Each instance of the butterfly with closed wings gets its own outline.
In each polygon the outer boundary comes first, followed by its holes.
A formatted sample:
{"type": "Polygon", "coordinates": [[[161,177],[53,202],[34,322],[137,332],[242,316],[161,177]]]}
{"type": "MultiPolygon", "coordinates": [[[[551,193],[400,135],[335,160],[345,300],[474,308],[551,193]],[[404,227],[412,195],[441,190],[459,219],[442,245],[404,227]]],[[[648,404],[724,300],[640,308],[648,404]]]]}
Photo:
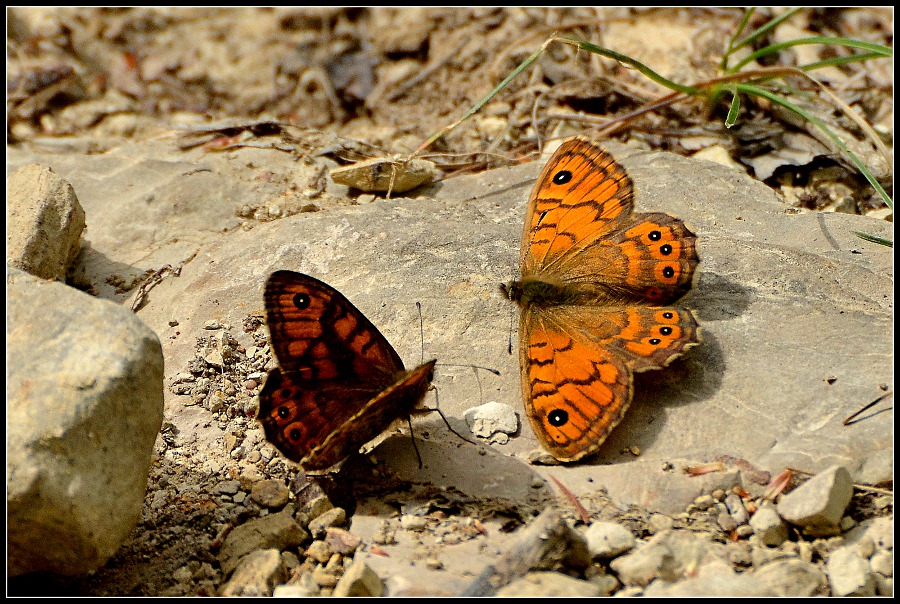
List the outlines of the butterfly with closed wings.
{"type": "Polygon", "coordinates": [[[281,270],[270,275],[265,287],[266,320],[270,331],[270,344],[280,367],[270,371],[259,397],[259,417],[267,438],[286,458],[299,462],[306,470],[321,470],[333,466],[379,435],[397,419],[409,417],[413,409],[421,403],[431,383],[435,359],[407,371],[397,352],[371,322],[342,294],[327,284],[305,274],[281,270]]]}

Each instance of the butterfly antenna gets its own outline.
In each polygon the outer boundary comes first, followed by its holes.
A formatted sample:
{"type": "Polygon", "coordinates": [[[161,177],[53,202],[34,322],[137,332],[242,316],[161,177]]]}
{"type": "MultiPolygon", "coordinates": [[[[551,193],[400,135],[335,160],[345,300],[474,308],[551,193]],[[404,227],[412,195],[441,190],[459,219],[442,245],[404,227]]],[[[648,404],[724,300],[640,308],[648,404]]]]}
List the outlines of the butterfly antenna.
{"type": "Polygon", "coordinates": [[[474,367],[473,369],[473,373],[475,377],[477,384],[479,388],[479,402],[483,404],[484,401],[482,385],[479,377],[478,372],[474,367]]]}
{"type": "Polygon", "coordinates": [[[424,466],[423,461],[414,436],[413,429],[411,421],[411,416],[407,416],[407,421],[410,431],[410,438],[417,457],[420,471],[424,466]]]}
{"type": "Polygon", "coordinates": [[[437,363],[436,366],[445,367],[466,367],[471,368],[474,370],[478,370],[478,369],[486,371],[494,375],[499,376],[501,375],[500,371],[495,369],[483,366],[468,364],[437,363]]]}

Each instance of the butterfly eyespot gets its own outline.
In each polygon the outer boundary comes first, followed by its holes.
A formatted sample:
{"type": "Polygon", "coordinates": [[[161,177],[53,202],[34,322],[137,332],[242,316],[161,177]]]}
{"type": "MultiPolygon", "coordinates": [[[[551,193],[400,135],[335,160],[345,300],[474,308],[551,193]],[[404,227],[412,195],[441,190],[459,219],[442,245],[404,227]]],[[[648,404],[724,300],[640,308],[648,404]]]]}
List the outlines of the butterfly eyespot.
{"type": "Polygon", "coordinates": [[[282,419],[286,419],[290,416],[290,412],[287,406],[282,406],[278,408],[277,412],[278,416],[282,419]]]}
{"type": "Polygon", "coordinates": [[[566,184],[571,181],[572,177],[572,173],[567,170],[561,170],[555,174],[552,180],[554,184],[561,185],[566,184]]]}
{"type": "Polygon", "coordinates": [[[661,249],[659,250],[662,255],[666,256],[671,254],[673,250],[672,246],[669,244],[665,244],[659,248],[661,249]]]}
{"type": "Polygon", "coordinates": [[[567,412],[559,409],[555,409],[548,414],[548,421],[551,425],[555,427],[559,427],[565,425],[568,421],[569,417],[567,412]]]}
{"type": "Polygon", "coordinates": [[[301,431],[299,429],[295,428],[289,431],[288,435],[290,440],[295,442],[300,440],[302,435],[301,431]]]}
{"type": "Polygon", "coordinates": [[[309,307],[311,300],[310,296],[304,292],[295,294],[292,300],[294,306],[298,309],[303,310],[309,307]]]}
{"type": "Polygon", "coordinates": [[[656,241],[660,240],[662,236],[661,232],[657,230],[653,230],[648,234],[648,238],[652,241],[656,241]]]}
{"type": "Polygon", "coordinates": [[[665,336],[667,336],[671,335],[673,331],[671,327],[664,327],[660,328],[660,333],[665,336]]]}
{"type": "Polygon", "coordinates": [[[674,313],[670,312],[671,311],[667,311],[663,313],[662,316],[665,319],[670,319],[674,318],[674,313]]]}
{"type": "Polygon", "coordinates": [[[651,338],[649,341],[650,344],[655,346],[661,343],[661,340],[658,338],[651,338]]]}
{"type": "Polygon", "coordinates": [[[670,266],[666,266],[663,270],[662,273],[664,277],[668,279],[672,278],[675,274],[675,272],[674,268],[670,266]]]}

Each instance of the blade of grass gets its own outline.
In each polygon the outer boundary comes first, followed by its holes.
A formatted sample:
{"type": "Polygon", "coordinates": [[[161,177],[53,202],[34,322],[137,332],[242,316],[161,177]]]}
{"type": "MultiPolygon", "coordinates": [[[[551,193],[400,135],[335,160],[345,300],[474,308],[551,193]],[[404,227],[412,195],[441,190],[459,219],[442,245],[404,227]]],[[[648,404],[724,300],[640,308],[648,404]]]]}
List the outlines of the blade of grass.
{"type": "Polygon", "coordinates": [[[728,66],[728,61],[733,51],[736,50],[735,46],[735,42],[745,29],[755,11],[755,7],[750,7],[745,10],[740,21],[736,27],[735,30],[729,40],[720,62],[720,69],[724,72],[729,71],[728,66]]]}
{"type": "Polygon", "coordinates": [[[731,128],[736,123],[737,119],[740,109],[740,95],[733,92],[732,102],[731,103],[728,114],[726,117],[725,124],[727,128],[731,128]]]}
{"type": "Polygon", "coordinates": [[[774,18],[738,42],[732,49],[733,52],[745,46],[753,43],[759,38],[776,27],[781,23],[791,17],[804,7],[793,8],[774,18]]]}
{"type": "Polygon", "coordinates": [[[891,199],[861,160],[846,146],[844,142],[829,129],[826,124],[815,116],[784,98],[760,87],[749,84],[736,84],[737,90],[746,94],[751,94],[764,97],[796,113],[811,123],[815,125],[839,147],[854,164],[878,193],[889,207],[893,210],[893,204],[891,199]]]}
{"type": "Polygon", "coordinates": [[[518,66],[499,84],[486,96],[467,111],[464,115],[454,122],[450,124],[431,136],[417,148],[413,155],[422,151],[470,117],[478,111],[485,105],[499,92],[504,88],[517,76],[535,61],[556,38],[551,37],[537,50],[528,57],[518,66]]]}
{"type": "Polygon", "coordinates": [[[745,65],[762,57],[770,55],[794,46],[815,44],[845,46],[845,47],[862,49],[884,57],[892,57],[892,49],[882,45],[845,38],[815,36],[791,40],[766,46],[752,53],[734,65],[729,71],[735,72],[745,65]]]}
{"type": "Polygon", "coordinates": [[[893,248],[893,242],[884,238],[869,234],[857,231],[852,231],[854,235],[858,236],[860,238],[871,242],[893,248]]]}
{"type": "Polygon", "coordinates": [[[883,57],[884,55],[880,53],[860,53],[841,57],[833,57],[805,65],[798,66],[798,68],[804,71],[811,71],[828,66],[837,66],[854,62],[860,62],[875,58],[883,57]]]}
{"type": "Polygon", "coordinates": [[[562,42],[577,46],[587,51],[611,58],[624,64],[632,66],[648,78],[669,89],[690,95],[695,95],[700,91],[693,87],[679,84],[667,79],[636,60],[611,50],[577,39],[562,36],[555,38],[562,42]]]}
{"type": "Polygon", "coordinates": [[[833,103],[865,133],[887,163],[893,163],[893,155],[872,127],[855,111],[825,85],[813,76],[798,68],[790,67],[771,67],[757,69],[712,79],[704,82],[693,84],[698,88],[707,88],[730,82],[742,82],[746,84],[758,84],[774,78],[789,75],[799,76],[808,80],[814,84],[831,99],[833,103]]]}

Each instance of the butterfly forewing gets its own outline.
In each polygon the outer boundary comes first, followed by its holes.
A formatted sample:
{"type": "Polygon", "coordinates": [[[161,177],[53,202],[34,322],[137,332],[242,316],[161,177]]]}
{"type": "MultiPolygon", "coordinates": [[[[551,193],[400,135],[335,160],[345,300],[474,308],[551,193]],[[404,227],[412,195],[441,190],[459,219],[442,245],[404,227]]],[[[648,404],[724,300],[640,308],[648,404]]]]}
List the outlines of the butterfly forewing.
{"type": "Polygon", "coordinates": [[[435,361],[431,360],[411,371],[398,374],[396,382],[369,400],[365,404],[356,414],[340,423],[317,447],[313,448],[301,462],[306,469],[323,469],[333,465],[348,455],[357,451],[366,443],[374,439],[398,419],[409,417],[412,411],[423,399],[430,385],[435,361]]]}
{"type": "Polygon", "coordinates": [[[522,278],[551,279],[580,289],[585,297],[612,303],[645,302],[668,304],[682,297],[691,287],[694,270],[699,260],[695,245],[696,237],[681,221],[663,213],[633,214],[634,190],[632,180],[607,151],[585,139],[577,137],[564,142],[545,167],[537,182],[529,205],[522,251],[522,278]]]}
{"type": "Polygon", "coordinates": [[[327,383],[315,384],[301,378],[273,369],[260,395],[260,419],[267,437],[288,459],[299,462],[307,470],[317,470],[330,467],[356,451],[383,432],[397,419],[409,416],[411,411],[422,401],[429,386],[435,361],[430,361],[409,372],[403,371],[395,376],[396,381],[381,389],[373,389],[370,384],[327,383]]]}
{"type": "Polygon", "coordinates": [[[391,383],[391,376],[404,369],[402,360],[390,344],[370,321],[338,291],[324,283],[306,275],[289,271],[277,271],[269,277],[265,290],[267,321],[270,329],[273,350],[283,371],[290,373],[298,372],[316,381],[334,380],[343,378],[362,381],[373,380],[391,383]]]}
{"type": "Polygon", "coordinates": [[[606,151],[594,144],[586,145],[584,139],[576,137],[563,143],[539,176],[528,205],[522,243],[521,260],[524,274],[528,271],[550,271],[567,257],[574,255],[606,236],[628,218],[633,208],[633,188],[631,179],[606,151]]]}

